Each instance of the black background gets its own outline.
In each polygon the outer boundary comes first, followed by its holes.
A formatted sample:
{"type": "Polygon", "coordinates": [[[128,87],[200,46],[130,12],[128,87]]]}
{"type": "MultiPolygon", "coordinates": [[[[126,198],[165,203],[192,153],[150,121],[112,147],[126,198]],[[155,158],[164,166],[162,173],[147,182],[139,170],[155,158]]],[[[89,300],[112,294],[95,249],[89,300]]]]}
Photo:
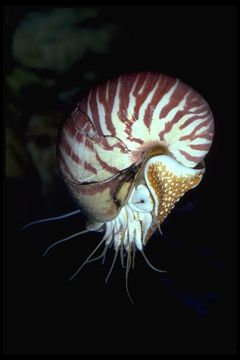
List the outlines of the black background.
{"type": "MultiPolygon", "coordinates": [[[[134,270],[129,273],[129,286],[134,305],[129,300],[125,292],[124,273],[118,262],[107,285],[105,279],[113,254],[111,250],[104,266],[97,262],[87,265],[73,281],[66,281],[98,243],[101,238],[100,234],[90,233],[56,248],[46,257],[40,256],[49,244],[84,228],[83,216],[76,216],[57,223],[37,225],[24,233],[19,233],[18,229],[21,224],[21,208],[28,209],[28,221],[32,220],[32,215],[44,208],[39,197],[38,187],[24,184],[14,193],[8,183],[5,190],[5,214],[4,279],[4,344],[6,353],[63,354],[174,354],[200,353],[219,354],[236,352],[235,331],[235,285],[236,277],[235,260],[236,240],[235,227],[236,165],[235,160],[236,131],[235,114],[236,98],[235,87],[236,65],[236,17],[235,8],[230,6],[189,6],[149,7],[136,6],[132,7],[108,7],[101,9],[102,22],[116,22],[121,30],[106,63],[96,64],[101,70],[103,78],[116,73],[146,70],[163,72],[178,77],[201,93],[211,106],[215,120],[215,138],[210,152],[206,158],[206,173],[200,185],[184,197],[162,226],[164,237],[156,233],[146,247],[146,253],[154,265],[168,270],[167,281],[165,276],[151,270],[138,253],[134,270]],[[195,205],[194,211],[186,212],[180,210],[190,201],[195,205]]],[[[10,27],[25,10],[21,9],[11,12],[9,17],[10,27]]],[[[69,212],[76,206],[70,204],[69,212]]]]}

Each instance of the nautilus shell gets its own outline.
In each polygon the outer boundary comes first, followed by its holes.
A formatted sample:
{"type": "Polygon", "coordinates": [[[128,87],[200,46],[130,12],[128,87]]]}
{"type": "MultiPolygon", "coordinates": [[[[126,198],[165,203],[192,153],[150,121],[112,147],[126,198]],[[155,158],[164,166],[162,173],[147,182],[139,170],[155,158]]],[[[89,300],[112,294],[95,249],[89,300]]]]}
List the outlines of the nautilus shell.
{"type": "Polygon", "coordinates": [[[214,130],[213,116],[209,106],[202,96],[193,89],[179,80],[160,73],[143,72],[123,75],[102,84],[91,90],[79,103],[60,131],[57,152],[60,171],[70,192],[89,220],[87,227],[90,231],[105,231],[103,239],[107,247],[112,242],[117,253],[119,249],[130,254],[137,249],[142,251],[152,234],[162,223],[185,192],[197,186],[202,179],[205,169],[203,160],[208,152],[212,142],[214,130]]]}

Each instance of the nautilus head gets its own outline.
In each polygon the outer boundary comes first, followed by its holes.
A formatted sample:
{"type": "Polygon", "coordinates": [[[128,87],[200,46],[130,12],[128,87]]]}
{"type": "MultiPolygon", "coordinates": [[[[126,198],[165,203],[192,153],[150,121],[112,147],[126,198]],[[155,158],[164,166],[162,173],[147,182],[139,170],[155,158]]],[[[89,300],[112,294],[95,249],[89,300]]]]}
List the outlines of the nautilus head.
{"type": "Polygon", "coordinates": [[[87,231],[103,231],[104,235],[101,243],[105,243],[105,250],[112,243],[117,255],[119,251],[123,263],[123,254],[127,254],[127,268],[129,268],[136,249],[142,251],[155,230],[162,224],[177,202],[187,191],[197,186],[201,180],[205,171],[203,159],[208,152],[212,142],[214,130],[214,123],[212,113],[208,104],[199,93],[178,79],[159,73],[142,72],[122,75],[91,89],[87,95],[81,99],[76,108],[60,130],[57,151],[59,168],[64,180],[74,199],[89,220],[87,227],[87,231]]]}

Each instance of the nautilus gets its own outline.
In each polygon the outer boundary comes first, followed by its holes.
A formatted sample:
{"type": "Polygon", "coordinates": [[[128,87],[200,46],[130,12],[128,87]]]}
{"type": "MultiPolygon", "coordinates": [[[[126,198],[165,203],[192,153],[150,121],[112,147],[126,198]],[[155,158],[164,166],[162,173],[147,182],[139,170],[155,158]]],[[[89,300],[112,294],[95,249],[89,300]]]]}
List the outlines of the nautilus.
{"type": "MultiPolygon", "coordinates": [[[[111,244],[115,252],[110,273],[119,254],[122,266],[126,268],[126,280],[130,268],[134,263],[135,254],[138,250],[151,265],[144,252],[144,248],[154,232],[162,224],[177,202],[185,193],[199,184],[205,171],[204,158],[211,147],[214,131],[214,121],[210,107],[201,95],[192,88],[176,78],[161,73],[141,72],[121,75],[109,80],[90,90],[80,101],[60,130],[57,147],[57,158],[60,171],[66,185],[79,207],[87,217],[86,231],[103,232],[102,240],[90,255],[84,264],[91,261],[94,253],[103,245],[103,252],[96,258],[103,258],[111,244]]],[[[73,276],[80,272],[81,266],[73,276]]]]}

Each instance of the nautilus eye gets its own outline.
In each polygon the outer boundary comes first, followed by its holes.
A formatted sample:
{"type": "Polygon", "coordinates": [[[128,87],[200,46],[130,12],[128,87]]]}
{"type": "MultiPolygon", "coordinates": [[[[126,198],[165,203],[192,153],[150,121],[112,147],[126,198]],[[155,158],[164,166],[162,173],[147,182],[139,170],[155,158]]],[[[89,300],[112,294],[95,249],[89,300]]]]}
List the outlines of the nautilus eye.
{"type": "Polygon", "coordinates": [[[79,103],[60,131],[58,145],[58,159],[60,171],[70,192],[89,220],[87,227],[89,231],[104,231],[103,241],[106,249],[113,242],[116,253],[120,250],[122,263],[124,253],[127,253],[127,269],[129,269],[135,249],[143,253],[143,249],[153,233],[166,218],[176,203],[186,192],[199,184],[205,171],[203,160],[211,145],[214,131],[213,117],[209,106],[200,94],[179,80],[159,73],[144,72],[123,75],[102,84],[91,90],[79,103]]]}

